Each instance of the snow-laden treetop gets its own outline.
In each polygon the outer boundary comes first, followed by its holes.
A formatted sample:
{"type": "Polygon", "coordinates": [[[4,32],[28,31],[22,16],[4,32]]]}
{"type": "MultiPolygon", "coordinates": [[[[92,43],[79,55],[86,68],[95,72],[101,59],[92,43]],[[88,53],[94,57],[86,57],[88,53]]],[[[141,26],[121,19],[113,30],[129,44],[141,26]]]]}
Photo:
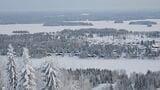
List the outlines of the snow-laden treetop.
{"type": "Polygon", "coordinates": [[[30,63],[30,59],[28,58],[30,58],[29,54],[29,50],[27,48],[23,48],[23,56],[22,56],[25,64],[30,63]]]}
{"type": "Polygon", "coordinates": [[[14,49],[11,44],[9,44],[8,49],[8,50],[7,54],[9,58],[14,58],[15,55],[13,54],[15,54],[14,49]]]}

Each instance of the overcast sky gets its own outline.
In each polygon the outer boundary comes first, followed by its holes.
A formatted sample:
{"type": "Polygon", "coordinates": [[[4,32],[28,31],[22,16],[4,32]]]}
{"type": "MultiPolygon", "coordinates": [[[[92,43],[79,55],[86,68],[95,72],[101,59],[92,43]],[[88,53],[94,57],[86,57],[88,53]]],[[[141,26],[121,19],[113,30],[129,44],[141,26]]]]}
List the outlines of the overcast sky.
{"type": "Polygon", "coordinates": [[[131,11],[148,10],[160,10],[160,0],[0,0],[0,11],[85,11],[83,10],[90,11],[131,11]]]}

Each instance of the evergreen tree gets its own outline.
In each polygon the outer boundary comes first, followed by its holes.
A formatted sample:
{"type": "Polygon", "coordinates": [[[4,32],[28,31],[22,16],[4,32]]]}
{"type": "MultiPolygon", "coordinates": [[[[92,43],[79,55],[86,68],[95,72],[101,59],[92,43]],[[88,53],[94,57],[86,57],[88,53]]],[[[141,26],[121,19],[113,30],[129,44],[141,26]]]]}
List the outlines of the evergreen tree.
{"type": "Polygon", "coordinates": [[[14,55],[15,57],[14,53],[15,55],[14,49],[11,44],[10,44],[8,48],[8,53],[7,54],[8,58],[8,62],[7,67],[8,65],[7,69],[9,82],[9,89],[11,90],[15,90],[17,85],[17,78],[16,65],[14,59],[14,55]]]}
{"type": "Polygon", "coordinates": [[[120,75],[119,80],[118,79],[115,87],[115,90],[133,90],[131,83],[131,81],[129,80],[127,75],[120,75]]]}
{"type": "Polygon", "coordinates": [[[135,90],[146,90],[146,85],[145,87],[146,81],[146,79],[144,74],[137,74],[136,77],[134,87],[135,90]]]}
{"type": "Polygon", "coordinates": [[[54,65],[51,63],[49,63],[47,62],[46,66],[42,72],[45,74],[45,79],[44,80],[46,83],[45,87],[42,89],[47,90],[57,90],[58,88],[58,82],[59,82],[57,74],[58,69],[52,66],[54,65]]]}
{"type": "Polygon", "coordinates": [[[26,64],[30,63],[30,61],[29,50],[27,48],[23,48],[23,55],[22,56],[24,64],[26,64]]]}
{"type": "Polygon", "coordinates": [[[26,48],[24,48],[23,55],[24,63],[25,61],[24,68],[22,70],[20,77],[21,77],[19,83],[20,83],[19,86],[19,90],[36,90],[36,86],[35,79],[34,70],[29,59],[28,49],[26,48]]]}

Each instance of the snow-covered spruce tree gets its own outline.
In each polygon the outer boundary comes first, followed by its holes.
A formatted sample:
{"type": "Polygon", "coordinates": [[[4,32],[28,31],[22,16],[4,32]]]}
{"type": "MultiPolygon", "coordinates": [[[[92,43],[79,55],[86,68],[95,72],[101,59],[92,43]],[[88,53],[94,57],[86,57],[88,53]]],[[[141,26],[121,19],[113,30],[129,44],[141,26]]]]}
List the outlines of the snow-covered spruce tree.
{"type": "Polygon", "coordinates": [[[46,65],[42,71],[43,74],[44,72],[44,76],[45,78],[44,79],[45,83],[46,83],[44,88],[42,89],[45,90],[58,90],[59,85],[57,84],[59,83],[58,76],[57,77],[58,71],[59,71],[57,67],[54,67],[53,63],[49,62],[46,62],[46,65]]]}
{"type": "Polygon", "coordinates": [[[16,90],[17,82],[17,78],[16,65],[14,59],[14,55],[15,57],[14,53],[15,55],[14,49],[11,44],[9,44],[7,56],[8,56],[7,70],[8,75],[9,85],[9,90],[16,90]]]}
{"type": "Polygon", "coordinates": [[[124,74],[125,75],[120,75],[118,80],[117,81],[115,86],[115,90],[133,90],[133,88],[131,84],[131,82],[128,78],[128,76],[124,74]]]}
{"type": "Polygon", "coordinates": [[[29,58],[30,58],[29,53],[27,48],[22,49],[24,50],[23,53],[24,66],[21,73],[19,83],[19,88],[18,86],[19,90],[36,90],[35,76],[34,73],[35,72],[31,64],[31,62],[29,58]]]}

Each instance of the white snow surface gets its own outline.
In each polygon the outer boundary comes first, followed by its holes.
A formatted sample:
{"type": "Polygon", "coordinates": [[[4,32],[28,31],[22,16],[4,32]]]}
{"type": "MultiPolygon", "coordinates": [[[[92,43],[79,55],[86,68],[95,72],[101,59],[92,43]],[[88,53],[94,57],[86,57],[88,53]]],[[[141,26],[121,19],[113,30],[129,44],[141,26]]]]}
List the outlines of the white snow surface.
{"type": "MultiPolygon", "coordinates": [[[[43,24],[14,24],[4,25],[0,25],[0,34],[12,34],[12,31],[19,31],[26,30],[30,32],[30,33],[45,32],[52,32],[61,31],[65,29],[71,29],[75,30],[79,29],[92,28],[109,28],[122,29],[126,29],[130,31],[159,31],[160,29],[160,19],[147,19],[145,20],[153,21],[157,22],[157,25],[153,25],[152,27],[148,27],[145,25],[131,25],[127,24],[131,21],[124,21],[124,23],[114,23],[114,21],[87,21],[89,20],[85,21],[76,21],[79,22],[86,22],[91,23],[94,25],[92,26],[43,26],[43,24]]],[[[133,21],[139,21],[137,20],[130,20],[133,21]]]]}

